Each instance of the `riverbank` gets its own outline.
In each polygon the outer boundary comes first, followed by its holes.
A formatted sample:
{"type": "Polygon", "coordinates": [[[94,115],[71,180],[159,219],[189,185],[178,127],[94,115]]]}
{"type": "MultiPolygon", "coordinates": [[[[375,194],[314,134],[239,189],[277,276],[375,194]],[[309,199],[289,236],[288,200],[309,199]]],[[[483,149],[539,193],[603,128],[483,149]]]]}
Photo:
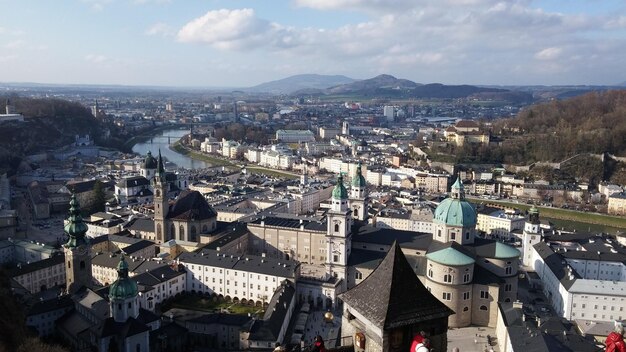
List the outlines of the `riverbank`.
{"type": "MultiPolygon", "coordinates": [[[[236,169],[242,167],[235,163],[221,158],[196,151],[184,146],[179,140],[171,145],[170,149],[180,154],[196,160],[200,160],[215,166],[223,166],[232,169],[236,169]]],[[[261,174],[272,177],[280,177],[290,179],[297,179],[300,175],[285,171],[266,168],[254,165],[246,165],[245,167],[247,171],[252,173],[261,174]]]]}
{"type": "MultiPolygon", "coordinates": [[[[591,213],[565,209],[550,207],[537,206],[540,212],[542,218],[550,220],[554,219],[555,224],[557,228],[568,228],[579,231],[604,232],[614,233],[618,231],[626,232],[626,218],[624,217],[607,215],[595,213],[591,213]]],[[[486,205],[493,204],[527,211],[532,206],[530,205],[507,201],[495,200],[483,201],[486,205]]],[[[471,198],[473,202],[482,201],[478,198],[471,198]]]]}
{"type": "Polygon", "coordinates": [[[188,157],[193,159],[203,161],[212,165],[213,166],[222,166],[234,168],[238,166],[226,160],[216,157],[212,156],[196,151],[190,149],[186,147],[179,140],[170,145],[170,149],[180,154],[188,157]]]}

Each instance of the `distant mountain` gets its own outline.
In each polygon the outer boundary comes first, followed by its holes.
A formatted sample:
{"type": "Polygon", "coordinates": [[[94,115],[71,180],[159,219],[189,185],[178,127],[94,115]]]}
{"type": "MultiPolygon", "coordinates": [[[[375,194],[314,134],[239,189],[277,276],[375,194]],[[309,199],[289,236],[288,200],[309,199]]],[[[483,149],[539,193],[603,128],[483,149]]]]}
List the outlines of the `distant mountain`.
{"type": "Polygon", "coordinates": [[[412,81],[404,79],[399,79],[393,76],[384,74],[372,78],[339,85],[328,89],[328,94],[337,94],[354,93],[374,91],[381,89],[395,90],[414,89],[421,85],[412,81]]]}
{"type": "Polygon", "coordinates": [[[263,92],[275,94],[289,94],[299,90],[312,89],[324,89],[335,86],[354,82],[356,80],[342,75],[329,75],[307,74],[300,74],[277,80],[264,83],[245,89],[245,91],[252,92],[263,92]]]}
{"type": "Polygon", "coordinates": [[[439,98],[443,99],[460,98],[464,98],[485,93],[491,93],[491,97],[506,100],[513,98],[516,100],[532,100],[532,95],[525,93],[512,95],[508,94],[509,90],[496,88],[480,87],[468,85],[446,85],[437,83],[425,84],[416,83],[406,79],[399,79],[391,75],[383,74],[370,79],[363,80],[337,86],[326,89],[324,93],[327,95],[339,95],[360,97],[383,98],[439,98]]]}

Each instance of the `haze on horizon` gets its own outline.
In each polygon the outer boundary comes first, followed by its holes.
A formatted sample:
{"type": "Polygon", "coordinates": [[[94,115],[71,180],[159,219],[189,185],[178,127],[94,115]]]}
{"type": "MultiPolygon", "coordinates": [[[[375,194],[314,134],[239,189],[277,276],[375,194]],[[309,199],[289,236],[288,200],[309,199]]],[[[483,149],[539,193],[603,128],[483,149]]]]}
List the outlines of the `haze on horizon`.
{"type": "Polygon", "coordinates": [[[626,81],[626,3],[618,0],[515,0],[507,1],[485,0],[209,0],[188,2],[180,0],[95,0],[23,1],[0,0],[4,14],[0,29],[0,82],[29,82],[67,84],[93,84],[228,87],[245,87],[302,73],[338,74],[361,80],[385,73],[423,83],[527,85],[567,85],[576,84],[611,85],[626,81]]]}

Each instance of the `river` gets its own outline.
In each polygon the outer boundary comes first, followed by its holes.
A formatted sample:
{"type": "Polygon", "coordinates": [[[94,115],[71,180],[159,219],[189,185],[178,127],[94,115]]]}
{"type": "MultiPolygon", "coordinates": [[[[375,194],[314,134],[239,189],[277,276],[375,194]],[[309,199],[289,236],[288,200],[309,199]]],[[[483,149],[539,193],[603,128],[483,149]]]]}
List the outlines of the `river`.
{"type": "Polygon", "coordinates": [[[174,143],[182,137],[190,132],[189,130],[173,129],[169,130],[166,130],[147,140],[136,144],[132,147],[132,151],[141,155],[145,156],[150,150],[155,158],[156,158],[160,149],[163,158],[181,168],[192,169],[198,169],[210,167],[212,166],[210,164],[199,160],[195,160],[190,157],[178,153],[170,149],[169,145],[174,143]]]}

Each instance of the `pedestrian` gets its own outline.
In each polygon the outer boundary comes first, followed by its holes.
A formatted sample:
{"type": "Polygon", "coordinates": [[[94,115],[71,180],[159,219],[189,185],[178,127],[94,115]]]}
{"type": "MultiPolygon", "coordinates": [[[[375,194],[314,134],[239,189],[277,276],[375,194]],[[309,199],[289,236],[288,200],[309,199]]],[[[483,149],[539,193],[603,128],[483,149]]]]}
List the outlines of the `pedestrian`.
{"type": "Polygon", "coordinates": [[[411,352],[429,352],[430,350],[430,341],[428,338],[424,338],[422,342],[417,344],[414,351],[413,349],[411,352]]]}
{"type": "Polygon", "coordinates": [[[606,348],[606,352],[626,352],[626,346],[623,335],[624,333],[623,327],[619,326],[615,328],[615,330],[608,335],[605,341],[606,348]]]}
{"type": "Polygon", "coordinates": [[[324,342],[321,336],[319,335],[317,335],[313,344],[312,352],[326,352],[325,345],[324,347],[324,342]]]}
{"type": "Polygon", "coordinates": [[[413,338],[410,351],[413,352],[415,352],[418,344],[422,343],[424,339],[427,335],[425,331],[420,331],[420,332],[416,334],[413,338]]]}

